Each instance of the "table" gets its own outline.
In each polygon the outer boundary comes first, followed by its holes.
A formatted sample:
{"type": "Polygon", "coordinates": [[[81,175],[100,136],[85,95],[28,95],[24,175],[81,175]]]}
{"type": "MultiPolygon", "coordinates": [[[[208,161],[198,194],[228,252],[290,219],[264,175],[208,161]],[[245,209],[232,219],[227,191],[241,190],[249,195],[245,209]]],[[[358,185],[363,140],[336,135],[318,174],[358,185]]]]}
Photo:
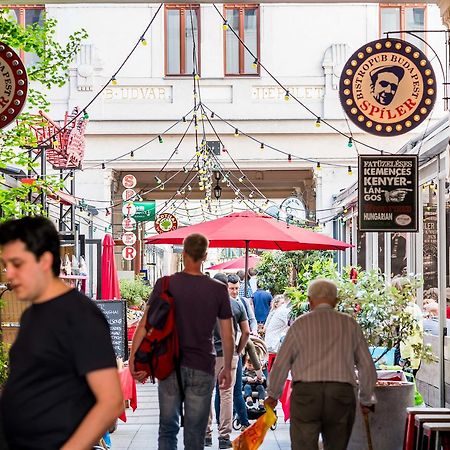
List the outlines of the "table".
{"type": "MultiPolygon", "coordinates": [[[[124,401],[129,400],[131,409],[135,411],[137,407],[137,399],[136,382],[132,377],[128,367],[119,370],[119,375],[124,401]]],[[[119,417],[125,423],[127,420],[125,408],[123,412],[119,417]]]]}

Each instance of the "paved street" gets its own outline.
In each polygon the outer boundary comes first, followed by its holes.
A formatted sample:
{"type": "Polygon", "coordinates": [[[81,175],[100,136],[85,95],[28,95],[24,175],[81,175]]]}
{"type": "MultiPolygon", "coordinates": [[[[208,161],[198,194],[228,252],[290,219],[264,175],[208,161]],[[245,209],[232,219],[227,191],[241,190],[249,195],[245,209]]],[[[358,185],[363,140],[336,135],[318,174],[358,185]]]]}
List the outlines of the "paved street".
{"type": "MultiPolygon", "coordinates": [[[[138,409],[133,413],[131,409],[127,409],[127,423],[119,422],[118,429],[112,435],[112,450],[157,450],[158,416],[158,402],[156,386],[149,383],[142,385],[138,385],[138,409]]],[[[289,435],[289,425],[284,423],[282,410],[278,408],[277,412],[280,419],[276,430],[268,432],[264,443],[261,448],[263,450],[286,450],[290,449],[289,435]]],[[[216,429],[213,438],[213,450],[218,448],[216,429]]],[[[233,431],[232,440],[236,437],[238,433],[233,431]]],[[[178,449],[183,449],[183,445],[180,441],[178,449]]],[[[181,433],[180,438],[182,442],[181,433]]]]}

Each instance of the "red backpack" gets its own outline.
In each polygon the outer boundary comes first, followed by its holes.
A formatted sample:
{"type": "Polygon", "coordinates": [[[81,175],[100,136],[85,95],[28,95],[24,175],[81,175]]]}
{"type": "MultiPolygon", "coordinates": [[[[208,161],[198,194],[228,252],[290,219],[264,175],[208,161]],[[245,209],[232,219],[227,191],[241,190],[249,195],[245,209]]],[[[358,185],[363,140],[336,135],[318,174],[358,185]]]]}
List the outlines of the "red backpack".
{"type": "Polygon", "coordinates": [[[147,320],[145,326],[147,333],[140,344],[135,354],[135,371],[145,371],[154,383],[156,379],[163,380],[169,376],[174,370],[177,370],[177,377],[179,370],[179,343],[175,320],[175,310],[174,299],[168,291],[169,285],[169,276],[162,277],[162,292],[160,296],[152,301],[149,305],[147,320]]]}

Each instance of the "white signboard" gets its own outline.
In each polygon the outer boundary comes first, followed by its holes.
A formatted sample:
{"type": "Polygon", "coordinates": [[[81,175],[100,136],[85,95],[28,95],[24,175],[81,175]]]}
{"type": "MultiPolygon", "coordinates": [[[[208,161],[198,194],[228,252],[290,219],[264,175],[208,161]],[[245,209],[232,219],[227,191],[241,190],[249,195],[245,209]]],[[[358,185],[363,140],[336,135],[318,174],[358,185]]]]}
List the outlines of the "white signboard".
{"type": "Polygon", "coordinates": [[[129,261],[133,260],[136,256],[136,249],[133,247],[127,246],[123,248],[122,252],[122,256],[125,260],[129,261]]]}
{"type": "Polygon", "coordinates": [[[123,205],[122,211],[124,216],[131,217],[135,215],[136,213],[136,206],[131,202],[129,202],[123,205]]]}
{"type": "Polygon", "coordinates": [[[122,241],[125,246],[133,246],[135,243],[137,239],[136,235],[132,232],[126,232],[122,234],[122,241]]]}
{"type": "Polygon", "coordinates": [[[128,201],[131,199],[135,199],[136,193],[133,189],[125,189],[122,194],[122,197],[124,201],[128,201]]]}
{"type": "Polygon", "coordinates": [[[123,186],[128,189],[132,189],[136,186],[137,182],[137,181],[134,175],[130,174],[128,174],[123,177],[122,182],[123,186]]]}

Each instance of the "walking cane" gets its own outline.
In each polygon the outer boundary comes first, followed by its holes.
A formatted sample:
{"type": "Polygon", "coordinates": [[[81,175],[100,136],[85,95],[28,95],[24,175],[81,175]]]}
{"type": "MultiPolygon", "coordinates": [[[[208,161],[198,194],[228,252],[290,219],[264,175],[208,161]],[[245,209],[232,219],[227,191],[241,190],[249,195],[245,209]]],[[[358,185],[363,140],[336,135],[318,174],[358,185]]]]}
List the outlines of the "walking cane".
{"type": "Polygon", "coordinates": [[[373,446],[372,442],[371,435],[369,420],[369,414],[363,414],[366,432],[367,437],[368,449],[369,450],[373,450],[373,446]]]}

